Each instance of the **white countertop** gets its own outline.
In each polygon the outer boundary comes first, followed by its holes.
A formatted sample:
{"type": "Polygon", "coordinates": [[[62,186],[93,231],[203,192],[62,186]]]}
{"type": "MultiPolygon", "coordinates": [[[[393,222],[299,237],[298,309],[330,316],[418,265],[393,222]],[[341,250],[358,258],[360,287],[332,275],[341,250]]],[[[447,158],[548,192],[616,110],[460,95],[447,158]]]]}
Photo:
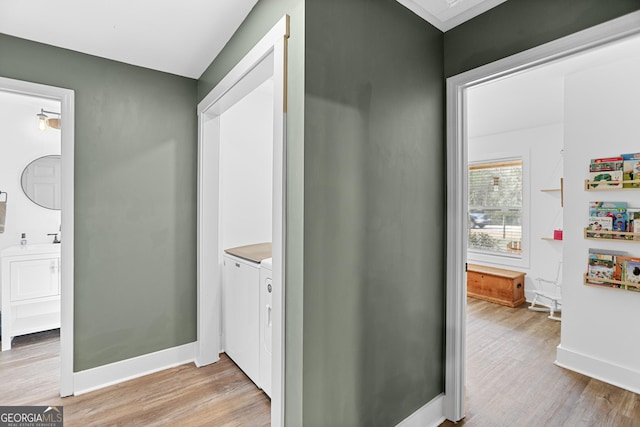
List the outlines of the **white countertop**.
{"type": "Polygon", "coordinates": [[[259,263],[265,259],[271,258],[272,254],[272,245],[271,241],[266,243],[262,243],[231,248],[225,250],[226,253],[252,262],[259,263]]]}
{"type": "Polygon", "coordinates": [[[267,258],[261,261],[261,267],[266,269],[271,270],[273,269],[272,264],[272,258],[267,258]]]}

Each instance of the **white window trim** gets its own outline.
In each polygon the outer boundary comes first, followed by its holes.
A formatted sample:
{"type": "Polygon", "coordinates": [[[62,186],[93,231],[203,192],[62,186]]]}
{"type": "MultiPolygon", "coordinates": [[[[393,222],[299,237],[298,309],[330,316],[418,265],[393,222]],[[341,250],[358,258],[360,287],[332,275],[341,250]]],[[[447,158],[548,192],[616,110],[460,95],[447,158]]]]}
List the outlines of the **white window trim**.
{"type": "Polygon", "coordinates": [[[468,166],[473,164],[494,163],[517,160],[522,160],[522,241],[521,245],[522,251],[520,256],[515,256],[507,254],[491,253],[474,251],[470,249],[467,250],[467,261],[472,263],[496,265],[521,268],[529,268],[530,264],[531,244],[531,234],[530,230],[531,226],[531,212],[530,196],[531,192],[530,165],[531,159],[530,150],[526,148],[520,147],[514,144],[514,148],[508,152],[490,152],[474,153],[471,145],[469,148],[469,157],[468,166]]]}

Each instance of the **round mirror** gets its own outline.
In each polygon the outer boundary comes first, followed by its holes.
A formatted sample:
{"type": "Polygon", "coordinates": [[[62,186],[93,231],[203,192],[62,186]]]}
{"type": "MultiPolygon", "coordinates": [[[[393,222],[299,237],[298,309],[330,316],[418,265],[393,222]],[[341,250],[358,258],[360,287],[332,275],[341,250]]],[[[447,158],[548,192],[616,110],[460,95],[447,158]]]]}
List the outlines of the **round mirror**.
{"type": "Polygon", "coordinates": [[[48,209],[61,210],[60,194],[61,190],[61,181],[60,177],[61,167],[61,160],[60,155],[49,155],[37,159],[31,162],[24,170],[22,174],[21,181],[22,188],[26,196],[32,201],[38,205],[48,209]]]}

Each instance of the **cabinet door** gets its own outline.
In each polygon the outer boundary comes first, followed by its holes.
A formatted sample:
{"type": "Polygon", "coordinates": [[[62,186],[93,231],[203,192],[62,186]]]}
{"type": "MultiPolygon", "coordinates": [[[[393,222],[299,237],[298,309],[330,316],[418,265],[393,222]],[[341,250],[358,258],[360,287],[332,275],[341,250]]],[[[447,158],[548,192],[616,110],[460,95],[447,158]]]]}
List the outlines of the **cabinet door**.
{"type": "Polygon", "coordinates": [[[223,270],[223,325],[225,345],[225,352],[245,373],[254,383],[258,383],[259,369],[259,269],[246,263],[230,258],[225,258],[223,270]]]}
{"type": "Polygon", "coordinates": [[[59,295],[59,258],[42,258],[44,259],[16,261],[11,262],[10,273],[11,301],[14,302],[32,299],[59,295]]]}

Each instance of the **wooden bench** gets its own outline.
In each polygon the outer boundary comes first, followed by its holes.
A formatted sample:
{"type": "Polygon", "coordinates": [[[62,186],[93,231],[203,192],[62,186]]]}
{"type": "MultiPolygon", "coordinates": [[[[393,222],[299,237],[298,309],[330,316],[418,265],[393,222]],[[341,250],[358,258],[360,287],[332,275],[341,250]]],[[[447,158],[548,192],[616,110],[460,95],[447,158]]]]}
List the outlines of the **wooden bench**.
{"type": "Polygon", "coordinates": [[[511,307],[516,307],[525,302],[524,285],[525,273],[516,271],[484,266],[473,264],[468,264],[467,269],[467,296],[511,307]]]}

